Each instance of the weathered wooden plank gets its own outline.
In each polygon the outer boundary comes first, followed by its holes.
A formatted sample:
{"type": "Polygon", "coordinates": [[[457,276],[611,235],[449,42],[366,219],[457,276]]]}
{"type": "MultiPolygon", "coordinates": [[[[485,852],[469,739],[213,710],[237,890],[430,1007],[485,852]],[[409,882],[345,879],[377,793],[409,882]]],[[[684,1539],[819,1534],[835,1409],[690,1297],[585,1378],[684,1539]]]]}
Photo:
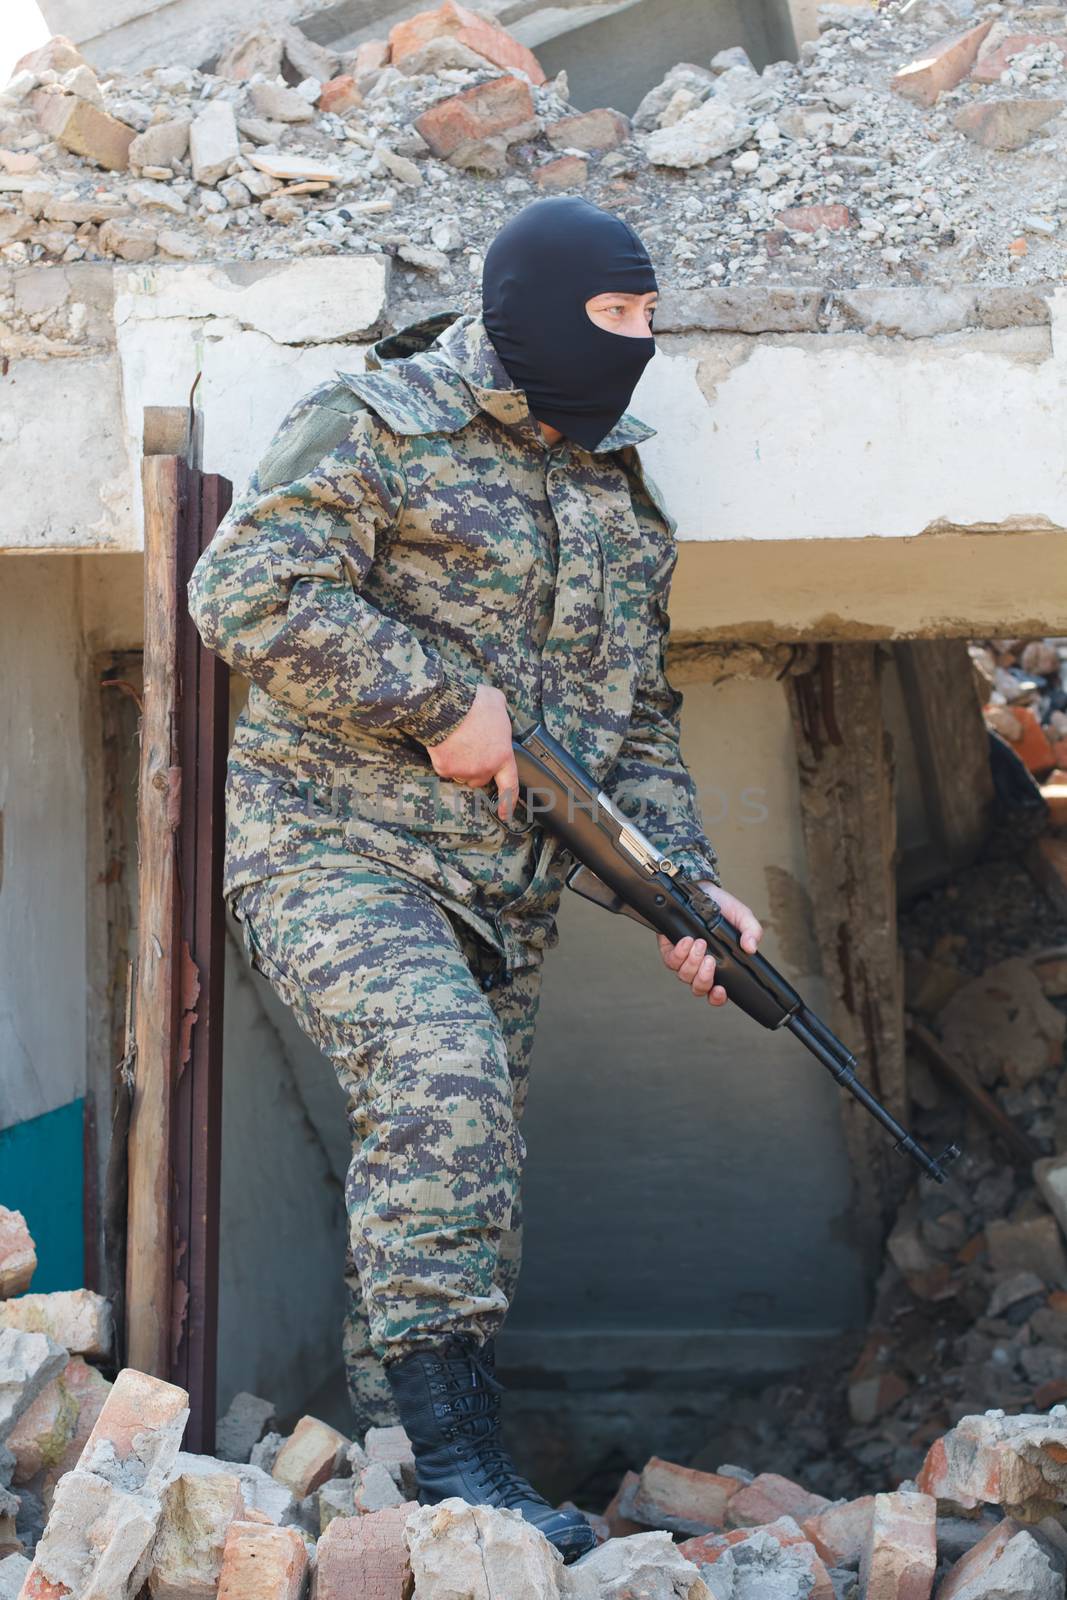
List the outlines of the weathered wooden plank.
{"type": "Polygon", "coordinates": [[[177,706],[175,532],[186,490],[187,471],[174,455],[147,456],[142,464],[145,528],[144,708],[142,717],[138,807],[139,871],[139,949],[135,1005],[136,1064],[129,1134],[129,1199],[126,1272],[127,1362],[162,1379],[169,1376],[172,1244],[170,1228],[171,1120],[174,1051],[179,998],[174,959],[180,933],[174,831],[180,815],[180,770],[175,738],[177,706]]]}

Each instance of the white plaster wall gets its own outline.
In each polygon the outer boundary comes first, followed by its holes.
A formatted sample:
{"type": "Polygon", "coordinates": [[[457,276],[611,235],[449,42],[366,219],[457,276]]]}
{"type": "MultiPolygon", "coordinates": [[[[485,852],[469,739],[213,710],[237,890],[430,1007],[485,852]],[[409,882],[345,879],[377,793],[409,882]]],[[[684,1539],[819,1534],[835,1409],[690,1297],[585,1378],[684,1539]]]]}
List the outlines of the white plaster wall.
{"type": "MultiPolygon", "coordinates": [[[[642,449],[649,468],[663,486],[682,541],[911,537],[935,525],[1067,526],[1067,464],[1061,421],[1067,396],[1067,288],[1051,296],[1052,324],[900,338],[859,334],[664,335],[635,395],[632,408],[659,430],[642,449]]],[[[0,474],[22,492],[4,497],[0,548],[137,549],[141,546],[139,460],[143,406],[184,404],[199,370],[198,402],[205,413],[205,464],[241,486],[291,402],[339,369],[358,369],[386,301],[386,264],[382,258],[350,256],[268,264],[117,269],[114,313],[118,363],[106,356],[12,363],[0,426],[0,474]]]]}
{"type": "Polygon", "coordinates": [[[76,563],[48,556],[0,559],[0,810],[4,816],[0,873],[0,1126],[9,1126],[55,1109],[86,1091],[86,798],[78,592],[76,563]]]}

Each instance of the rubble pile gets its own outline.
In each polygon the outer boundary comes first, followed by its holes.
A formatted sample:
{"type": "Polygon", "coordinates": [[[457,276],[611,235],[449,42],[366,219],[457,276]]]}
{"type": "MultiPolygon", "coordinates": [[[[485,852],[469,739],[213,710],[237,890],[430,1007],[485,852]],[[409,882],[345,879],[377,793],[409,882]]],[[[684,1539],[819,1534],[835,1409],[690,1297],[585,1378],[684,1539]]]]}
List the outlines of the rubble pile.
{"type": "Polygon", "coordinates": [[[541,192],[575,191],[633,221],[651,249],[664,288],[817,280],[828,288],[875,282],[1046,282],[1063,276],[1067,7],[937,0],[880,9],[823,5],[820,38],[803,46],[799,63],[776,61],[759,74],[739,47],[706,63],[679,63],[644,97],[632,121],[611,107],[577,110],[569,101],[565,72],[547,82],[534,55],[490,18],[446,0],[342,57],[311,41],[294,26],[261,26],[235,41],[205,70],[163,64],[134,75],[98,76],[69,41],[58,37],[23,59],[0,97],[0,259],[10,263],[272,258],[308,253],[381,252],[393,259],[408,297],[474,305],[485,246],[507,216],[541,192]]]}
{"type": "Polygon", "coordinates": [[[1053,827],[1067,826],[1067,640],[1061,638],[980,641],[971,645],[970,652],[977,679],[983,690],[983,713],[988,727],[1009,743],[1027,770],[1037,779],[1053,827]]]}

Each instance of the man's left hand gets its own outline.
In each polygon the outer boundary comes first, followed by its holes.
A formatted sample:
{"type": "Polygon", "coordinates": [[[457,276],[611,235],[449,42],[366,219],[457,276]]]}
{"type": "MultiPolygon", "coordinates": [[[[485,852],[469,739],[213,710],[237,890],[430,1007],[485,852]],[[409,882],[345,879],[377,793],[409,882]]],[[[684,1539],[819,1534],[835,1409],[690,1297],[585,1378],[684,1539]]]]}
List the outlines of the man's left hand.
{"type": "MultiPolygon", "coordinates": [[[[687,936],[675,943],[660,933],[657,937],[664,964],[692,989],[693,994],[699,998],[706,998],[711,1005],[720,1006],[727,1002],[728,996],[722,985],[715,985],[716,959],[707,953],[707,940],[687,936]]],[[[721,887],[706,880],[700,883],[699,887],[718,903],[725,918],[740,934],[742,950],[754,954],[764,929],[749,907],[721,887]]]]}

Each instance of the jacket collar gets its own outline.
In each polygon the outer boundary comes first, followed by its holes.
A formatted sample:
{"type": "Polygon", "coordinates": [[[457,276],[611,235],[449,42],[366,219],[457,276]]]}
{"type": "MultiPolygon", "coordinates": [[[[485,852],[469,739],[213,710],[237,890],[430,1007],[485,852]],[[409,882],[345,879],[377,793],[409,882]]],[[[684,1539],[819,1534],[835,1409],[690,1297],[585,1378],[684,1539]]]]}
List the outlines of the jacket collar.
{"type": "MultiPolygon", "coordinates": [[[[487,333],[481,315],[446,311],[407,327],[373,345],[366,358],[367,372],[341,375],[351,388],[371,405],[394,431],[409,434],[458,431],[482,410],[502,424],[527,434],[537,426],[530,414],[525,392],[513,385],[487,333]]],[[[656,430],[627,411],[593,453],[600,456],[655,436],[656,430]]]]}

